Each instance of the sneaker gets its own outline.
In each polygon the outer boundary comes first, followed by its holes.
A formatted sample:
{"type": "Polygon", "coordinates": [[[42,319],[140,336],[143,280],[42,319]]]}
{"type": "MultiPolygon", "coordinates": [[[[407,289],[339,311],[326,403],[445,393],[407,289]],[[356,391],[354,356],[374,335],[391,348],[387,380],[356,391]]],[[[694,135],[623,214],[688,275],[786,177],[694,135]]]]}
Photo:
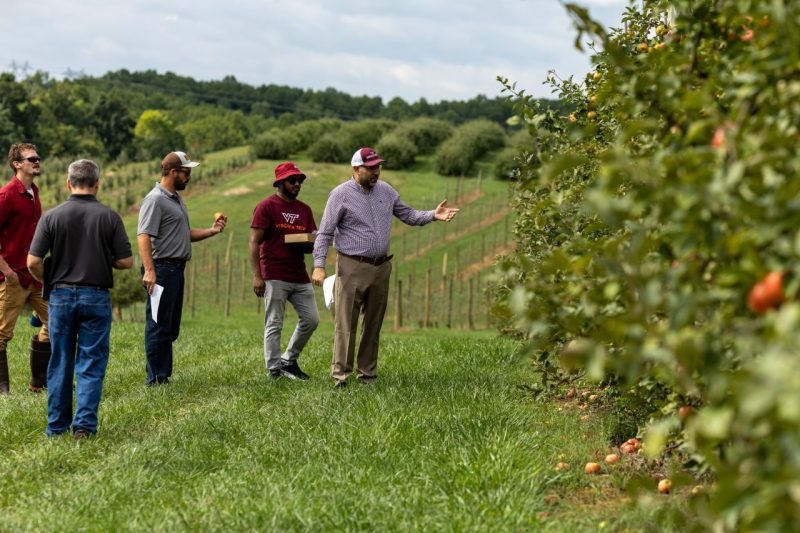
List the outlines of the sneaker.
{"type": "Polygon", "coordinates": [[[280,369],[270,369],[269,372],[269,376],[272,380],[276,380],[280,378],[282,374],[280,369]]]}
{"type": "Polygon", "coordinates": [[[345,388],[347,385],[347,381],[345,380],[335,380],[334,387],[337,388],[345,388]]]}
{"type": "Polygon", "coordinates": [[[307,380],[311,377],[301,370],[297,361],[283,361],[280,369],[280,373],[284,376],[290,379],[297,380],[307,380]]]}
{"type": "Polygon", "coordinates": [[[74,432],[73,437],[76,440],[81,440],[89,438],[92,434],[87,430],[83,429],[79,429],[74,432]]]}

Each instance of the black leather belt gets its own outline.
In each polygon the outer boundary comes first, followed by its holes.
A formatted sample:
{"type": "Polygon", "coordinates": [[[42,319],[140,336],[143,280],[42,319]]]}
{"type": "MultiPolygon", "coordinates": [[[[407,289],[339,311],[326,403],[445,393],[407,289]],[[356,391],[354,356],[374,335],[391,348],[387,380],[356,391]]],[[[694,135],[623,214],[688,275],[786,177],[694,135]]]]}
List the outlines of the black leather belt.
{"type": "Polygon", "coordinates": [[[58,283],[53,285],[53,289],[68,289],[73,288],[88,289],[107,290],[109,288],[96,286],[88,285],[72,284],[64,283],[58,283]]]}
{"type": "Polygon", "coordinates": [[[381,265],[386,262],[391,260],[393,257],[393,255],[374,257],[369,257],[353,255],[343,254],[345,253],[337,252],[341,255],[357,261],[371,264],[377,266],[381,265]]]}

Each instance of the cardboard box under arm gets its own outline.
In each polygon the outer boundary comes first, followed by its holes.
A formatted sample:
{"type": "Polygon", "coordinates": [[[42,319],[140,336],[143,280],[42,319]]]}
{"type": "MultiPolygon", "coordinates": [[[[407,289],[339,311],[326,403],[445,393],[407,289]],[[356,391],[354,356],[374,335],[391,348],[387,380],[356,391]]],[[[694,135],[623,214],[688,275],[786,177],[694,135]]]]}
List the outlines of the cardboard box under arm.
{"type": "Polygon", "coordinates": [[[314,243],[315,241],[316,234],[310,233],[298,233],[294,234],[289,234],[285,235],[285,243],[314,243]]]}

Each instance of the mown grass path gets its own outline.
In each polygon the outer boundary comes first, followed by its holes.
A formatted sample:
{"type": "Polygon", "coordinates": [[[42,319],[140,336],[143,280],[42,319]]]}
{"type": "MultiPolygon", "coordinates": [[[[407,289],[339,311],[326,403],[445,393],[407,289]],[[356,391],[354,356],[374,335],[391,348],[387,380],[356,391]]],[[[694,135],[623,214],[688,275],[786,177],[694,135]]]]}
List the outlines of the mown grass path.
{"type": "Polygon", "coordinates": [[[85,441],[44,437],[46,398],[21,391],[26,368],[18,347],[26,330],[19,330],[12,349],[13,395],[0,399],[0,530],[344,530],[509,531],[596,524],[595,518],[564,507],[557,521],[544,496],[580,482],[579,474],[557,473],[551,468],[560,452],[585,456],[603,440],[602,425],[589,435],[575,417],[558,413],[556,405],[532,402],[517,388],[524,366],[514,362],[514,344],[493,335],[455,332],[386,334],[382,343],[378,383],[367,387],[354,382],[344,390],[334,389],[328,375],[332,335],[329,324],[316,334],[301,361],[313,378],[307,382],[270,381],[263,370],[259,324],[215,325],[211,319],[186,324],[178,341],[174,382],[159,388],[145,388],[141,324],[115,324],[98,437],[85,441]]]}

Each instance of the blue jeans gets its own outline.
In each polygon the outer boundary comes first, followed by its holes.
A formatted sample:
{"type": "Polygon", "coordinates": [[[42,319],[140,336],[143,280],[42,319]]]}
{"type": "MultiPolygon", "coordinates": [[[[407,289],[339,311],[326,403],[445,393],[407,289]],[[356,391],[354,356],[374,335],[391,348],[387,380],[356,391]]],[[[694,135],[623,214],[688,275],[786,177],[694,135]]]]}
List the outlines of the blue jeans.
{"type": "Polygon", "coordinates": [[[160,300],[157,318],[157,322],[152,319],[151,301],[148,296],[146,308],[145,343],[146,367],[146,384],[152,384],[166,382],[172,373],[173,363],[173,350],[172,343],[177,339],[179,335],[182,312],[184,288],[184,272],[185,262],[176,260],[164,259],[156,259],[154,263],[156,274],[156,283],[164,287],[160,300]]]}
{"type": "Polygon", "coordinates": [[[107,290],[94,288],[62,288],[51,291],[49,302],[49,327],[52,352],[47,374],[48,394],[48,417],[46,435],[51,436],[67,432],[71,424],[73,432],[82,429],[96,434],[98,421],[97,415],[109,354],[109,339],[112,319],[110,294],[107,290]],[[72,418],[73,374],[75,378],[76,410],[72,418]]]}
{"type": "Polygon", "coordinates": [[[267,369],[272,370],[280,368],[282,359],[289,361],[295,361],[317,327],[320,320],[316,304],[312,283],[295,283],[276,280],[266,280],[265,295],[265,321],[264,344],[265,360],[267,369]],[[285,310],[285,305],[287,300],[292,304],[298,315],[298,323],[282,357],[281,350],[281,336],[285,310]]]}

